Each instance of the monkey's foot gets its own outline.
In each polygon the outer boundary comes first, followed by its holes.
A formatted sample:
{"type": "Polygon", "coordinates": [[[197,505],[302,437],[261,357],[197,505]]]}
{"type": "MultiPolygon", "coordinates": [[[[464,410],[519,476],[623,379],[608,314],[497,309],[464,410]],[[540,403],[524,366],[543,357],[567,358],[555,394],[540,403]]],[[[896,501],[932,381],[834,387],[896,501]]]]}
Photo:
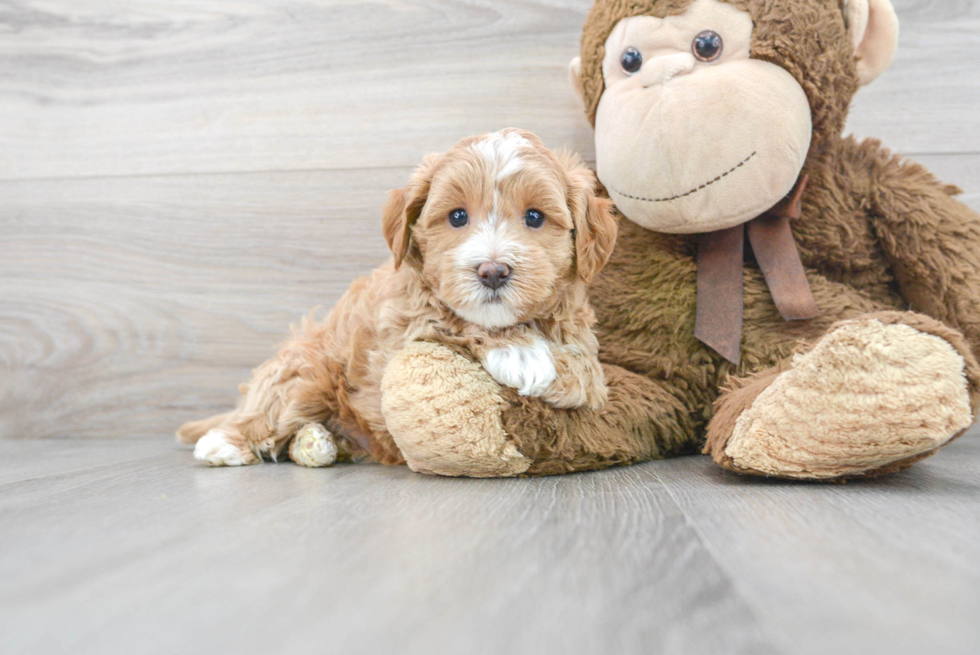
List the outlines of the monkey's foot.
{"type": "Polygon", "coordinates": [[[957,333],[927,317],[889,312],[837,324],[809,353],[796,356],[789,371],[768,373],[723,396],[711,424],[706,449],[722,467],[738,472],[794,479],[828,480],[872,476],[902,469],[930,455],[973,424],[978,372],[976,361],[957,333]]]}
{"type": "Polygon", "coordinates": [[[532,463],[521,454],[502,426],[501,415],[503,404],[499,387],[482,366],[440,345],[418,342],[408,346],[389,363],[382,382],[382,406],[387,427],[411,469],[420,473],[484,478],[516,476],[526,471],[532,463]]]}
{"type": "Polygon", "coordinates": [[[292,440],[289,447],[289,456],[296,464],[310,468],[319,468],[332,466],[338,460],[338,445],[333,435],[320,424],[308,424],[297,433],[292,440]]]}

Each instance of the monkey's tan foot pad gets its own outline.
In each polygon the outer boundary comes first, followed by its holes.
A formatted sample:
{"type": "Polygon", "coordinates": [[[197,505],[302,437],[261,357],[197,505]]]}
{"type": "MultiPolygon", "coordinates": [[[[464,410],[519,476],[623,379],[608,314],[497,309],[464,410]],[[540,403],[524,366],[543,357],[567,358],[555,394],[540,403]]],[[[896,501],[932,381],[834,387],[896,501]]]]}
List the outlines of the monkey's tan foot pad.
{"type": "Polygon", "coordinates": [[[480,365],[440,345],[417,341],[405,348],[389,363],[382,381],[382,407],[387,427],[411,469],[420,473],[460,477],[513,477],[529,469],[531,461],[523,456],[502,427],[501,414],[503,403],[499,386],[480,365]]]}
{"type": "Polygon", "coordinates": [[[840,324],[809,353],[796,356],[791,369],[779,375],[738,418],[723,451],[729,469],[781,477],[816,480],[855,477],[895,470],[932,453],[973,423],[964,358],[945,340],[903,324],[887,324],[875,319],[860,319],[840,324]]]}
{"type": "Polygon", "coordinates": [[[316,423],[304,426],[293,438],[289,447],[289,457],[298,465],[310,468],[320,468],[332,466],[338,460],[338,445],[333,435],[321,425],[316,423]]]}
{"type": "Polygon", "coordinates": [[[208,466],[217,467],[232,467],[258,464],[262,461],[252,450],[245,445],[245,441],[239,434],[217,428],[206,433],[195,445],[194,454],[195,459],[205,462],[208,466]]]}

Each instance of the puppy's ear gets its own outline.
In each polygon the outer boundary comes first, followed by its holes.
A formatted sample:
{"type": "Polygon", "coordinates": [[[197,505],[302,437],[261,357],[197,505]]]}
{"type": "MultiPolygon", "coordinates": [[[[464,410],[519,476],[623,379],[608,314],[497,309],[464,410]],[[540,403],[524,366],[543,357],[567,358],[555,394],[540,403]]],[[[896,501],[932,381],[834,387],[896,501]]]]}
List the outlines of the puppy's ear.
{"type": "Polygon", "coordinates": [[[558,161],[565,169],[568,180],[567,198],[574,224],[577,273],[584,282],[589,283],[593,278],[607,263],[613,252],[618,234],[618,224],[612,201],[607,198],[598,196],[596,190],[596,177],[592,170],[583,164],[577,155],[565,153],[558,153],[558,161]]]}
{"type": "Polygon", "coordinates": [[[437,154],[430,154],[424,158],[422,163],[414,172],[411,180],[405,188],[391,191],[383,211],[382,227],[384,236],[393,254],[396,270],[404,260],[414,266],[421,266],[421,253],[412,236],[413,227],[420,216],[427,201],[429,191],[436,166],[441,157],[437,154]]]}

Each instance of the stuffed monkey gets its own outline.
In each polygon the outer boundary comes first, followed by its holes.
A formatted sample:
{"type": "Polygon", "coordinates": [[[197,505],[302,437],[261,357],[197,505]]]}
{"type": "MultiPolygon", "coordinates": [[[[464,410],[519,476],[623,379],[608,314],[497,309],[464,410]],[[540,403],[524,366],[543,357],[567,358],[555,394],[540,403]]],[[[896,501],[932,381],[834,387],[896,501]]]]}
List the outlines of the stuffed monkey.
{"type": "Polygon", "coordinates": [[[597,0],[584,27],[581,56],[572,63],[572,76],[596,131],[597,175],[624,218],[613,258],[590,289],[610,399],[603,410],[560,410],[496,385],[479,366],[436,343],[415,343],[390,364],[383,384],[385,421],[411,467],[419,471],[447,475],[545,475],[602,468],[703,450],[721,466],[738,473],[810,480],[841,480],[896,471],[932,454],[974,424],[980,399],[980,217],[955,199],[958,190],[935,179],[928,171],[889,152],[878,141],[842,138],[848,107],[857,88],[874,80],[893,60],[899,23],[888,0],[597,0]]]}

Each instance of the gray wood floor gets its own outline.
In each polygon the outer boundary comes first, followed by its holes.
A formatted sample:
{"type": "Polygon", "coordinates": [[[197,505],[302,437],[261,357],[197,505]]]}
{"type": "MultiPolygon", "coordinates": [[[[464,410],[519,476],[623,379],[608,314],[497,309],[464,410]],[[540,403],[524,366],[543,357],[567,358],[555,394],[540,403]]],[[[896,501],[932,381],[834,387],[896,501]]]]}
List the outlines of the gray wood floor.
{"type": "MultiPolygon", "coordinates": [[[[287,464],[226,471],[202,469],[170,438],[177,424],[230,406],[236,386],[310,307],[333,304],[353,277],[369,270],[387,255],[378,227],[380,205],[425,153],[446,148],[462,136],[513,125],[536,131],[552,147],[568,146],[593,158],[592,134],[564,73],[590,0],[0,0],[0,653],[386,652],[753,653],[978,653],[980,642],[980,432],[975,432],[915,469],[880,481],[829,487],[744,480],[723,474],[699,457],[556,480],[462,481],[419,477],[404,469],[360,465],[310,472],[287,464]]],[[[876,137],[965,189],[965,201],[980,210],[980,0],[894,0],[904,27],[896,65],[855,101],[849,130],[876,137]]]]}
{"type": "Polygon", "coordinates": [[[874,482],[816,486],[742,479],[722,472],[701,456],[551,479],[478,481],[420,477],[403,468],[353,464],[313,471],[286,464],[214,471],[193,464],[189,453],[172,444],[144,440],[7,442],[0,466],[0,648],[3,653],[547,653],[976,653],[980,638],[980,520],[980,438],[962,439],[916,469],[874,482]]]}

